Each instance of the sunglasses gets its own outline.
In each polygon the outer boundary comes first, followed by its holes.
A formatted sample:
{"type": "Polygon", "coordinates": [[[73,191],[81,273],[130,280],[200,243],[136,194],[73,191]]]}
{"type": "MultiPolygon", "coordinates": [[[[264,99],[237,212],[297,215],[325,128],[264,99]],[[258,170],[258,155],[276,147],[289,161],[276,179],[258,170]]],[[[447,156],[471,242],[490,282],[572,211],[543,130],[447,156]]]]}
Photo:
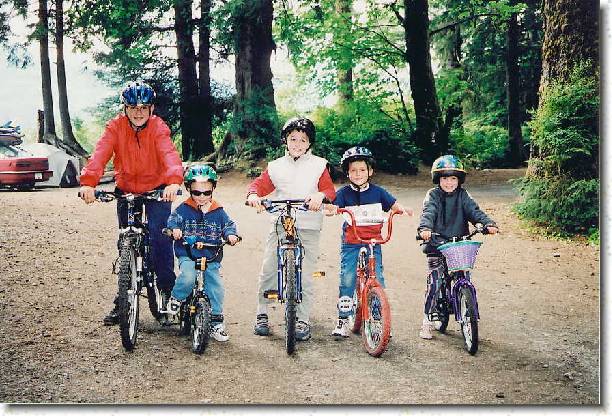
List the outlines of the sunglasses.
{"type": "Polygon", "coordinates": [[[201,191],[195,190],[191,190],[190,193],[194,196],[199,196],[203,195],[206,196],[210,196],[214,193],[213,192],[212,190],[201,191]]]}

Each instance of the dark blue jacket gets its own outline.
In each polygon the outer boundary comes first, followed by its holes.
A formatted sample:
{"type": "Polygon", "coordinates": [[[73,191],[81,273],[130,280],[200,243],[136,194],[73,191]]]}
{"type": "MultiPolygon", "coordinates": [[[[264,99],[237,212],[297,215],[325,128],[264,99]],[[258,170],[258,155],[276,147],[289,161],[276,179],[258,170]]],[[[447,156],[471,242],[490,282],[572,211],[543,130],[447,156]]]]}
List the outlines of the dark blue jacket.
{"type": "MultiPolygon", "coordinates": [[[[204,213],[199,209],[191,197],[188,200],[178,206],[171,214],[167,221],[167,227],[171,229],[181,229],[183,233],[183,237],[190,245],[199,241],[212,244],[221,244],[221,238],[226,239],[230,235],[237,235],[236,225],[229,217],[220,204],[213,200],[208,212],[204,213]]],[[[201,257],[205,256],[210,260],[217,262],[222,261],[223,253],[221,249],[216,258],[212,259],[217,251],[216,249],[206,248],[199,250],[192,248],[192,254],[196,257],[201,257]]],[[[186,249],[180,242],[174,241],[174,251],[176,257],[189,256],[186,249]]]]}
{"type": "MultiPolygon", "coordinates": [[[[427,229],[446,236],[450,238],[463,236],[469,234],[469,229],[468,222],[473,224],[478,223],[485,225],[495,225],[495,222],[482,211],[476,202],[469,194],[466,190],[459,186],[454,192],[447,193],[438,186],[429,190],[423,202],[423,209],[417,231],[427,229]]],[[[426,253],[431,253],[437,251],[435,248],[441,243],[432,238],[428,244],[424,245],[423,250],[426,253]]]]}

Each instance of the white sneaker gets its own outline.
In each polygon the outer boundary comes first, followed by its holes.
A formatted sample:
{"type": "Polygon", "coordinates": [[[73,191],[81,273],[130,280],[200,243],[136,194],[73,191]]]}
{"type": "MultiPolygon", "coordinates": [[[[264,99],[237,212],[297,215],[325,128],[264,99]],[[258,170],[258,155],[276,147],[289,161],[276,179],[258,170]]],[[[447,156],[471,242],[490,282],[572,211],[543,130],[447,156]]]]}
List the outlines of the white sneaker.
{"type": "Polygon", "coordinates": [[[345,337],[343,338],[349,337],[350,333],[349,328],[349,322],[348,318],[338,318],[338,321],[336,326],[332,332],[331,335],[337,337],[345,337]]]}
{"type": "Polygon", "coordinates": [[[420,329],[419,336],[423,339],[432,339],[433,337],[433,323],[431,322],[427,319],[423,319],[422,326],[421,331],[420,329]]]}
{"type": "Polygon", "coordinates": [[[210,332],[210,336],[214,339],[220,342],[225,342],[229,340],[229,336],[225,330],[225,327],[223,323],[217,323],[211,328],[210,332]]]}
{"type": "Polygon", "coordinates": [[[166,307],[166,313],[170,315],[175,315],[179,313],[181,305],[181,301],[180,301],[173,297],[170,297],[166,307]]]}

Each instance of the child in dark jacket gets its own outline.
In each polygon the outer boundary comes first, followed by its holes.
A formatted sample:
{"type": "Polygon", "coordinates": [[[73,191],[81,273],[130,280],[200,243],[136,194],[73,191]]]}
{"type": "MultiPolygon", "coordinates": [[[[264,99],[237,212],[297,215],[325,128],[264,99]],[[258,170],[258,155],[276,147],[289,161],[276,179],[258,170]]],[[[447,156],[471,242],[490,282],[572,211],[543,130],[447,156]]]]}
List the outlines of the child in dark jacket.
{"type": "Polygon", "coordinates": [[[423,245],[423,251],[427,256],[429,272],[425,300],[424,316],[421,330],[419,336],[424,339],[432,339],[433,326],[429,318],[434,302],[438,279],[442,278],[444,271],[444,263],[442,255],[437,248],[442,242],[432,237],[432,232],[440,234],[448,238],[459,237],[469,234],[469,222],[473,224],[479,223],[483,224],[489,234],[496,234],[498,229],[494,221],[485,214],[466,190],[461,187],[465,180],[466,174],[463,164],[455,155],[444,155],[434,161],[431,170],[433,183],[439,185],[427,192],[424,200],[422,213],[417,231],[420,237],[427,243],[423,245]]]}
{"type": "MultiPolygon", "coordinates": [[[[167,225],[172,231],[173,238],[177,240],[182,237],[191,245],[197,242],[202,242],[212,244],[220,244],[222,239],[227,240],[231,246],[239,241],[235,224],[229,217],[220,204],[211,197],[217,182],[217,175],[213,168],[207,165],[193,165],[185,172],[184,183],[191,196],[173,211],[167,221],[167,225]]],[[[220,274],[221,262],[223,255],[222,251],[214,258],[216,249],[206,248],[200,250],[193,248],[192,252],[195,257],[205,257],[212,260],[208,262],[205,272],[205,292],[211,301],[211,337],[222,342],[230,340],[226,331],[223,322],[223,311],[224,289],[220,274]]],[[[179,264],[180,274],[175,283],[167,308],[168,314],[177,314],[183,301],[187,298],[193,287],[196,276],[195,262],[189,257],[185,247],[181,244],[175,243],[174,250],[179,264]]]]}

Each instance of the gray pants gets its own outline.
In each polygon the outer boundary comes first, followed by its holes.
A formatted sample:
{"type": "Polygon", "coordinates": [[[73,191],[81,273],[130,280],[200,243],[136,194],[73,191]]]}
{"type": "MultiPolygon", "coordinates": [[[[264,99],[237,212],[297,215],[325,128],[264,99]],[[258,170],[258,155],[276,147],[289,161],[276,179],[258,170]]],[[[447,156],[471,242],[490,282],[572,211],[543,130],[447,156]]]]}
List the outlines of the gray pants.
{"type": "MultiPolygon", "coordinates": [[[[304,254],[302,265],[302,301],[297,308],[297,318],[308,323],[314,297],[313,276],[317,262],[319,251],[320,230],[312,230],[298,229],[298,234],[303,246],[304,254]]],[[[266,242],[262,267],[260,271],[257,297],[258,313],[264,313],[266,309],[266,305],[276,301],[263,298],[263,293],[267,290],[277,290],[277,231],[280,236],[284,235],[284,231],[281,225],[278,224],[276,232],[273,226],[266,242]]]]}

